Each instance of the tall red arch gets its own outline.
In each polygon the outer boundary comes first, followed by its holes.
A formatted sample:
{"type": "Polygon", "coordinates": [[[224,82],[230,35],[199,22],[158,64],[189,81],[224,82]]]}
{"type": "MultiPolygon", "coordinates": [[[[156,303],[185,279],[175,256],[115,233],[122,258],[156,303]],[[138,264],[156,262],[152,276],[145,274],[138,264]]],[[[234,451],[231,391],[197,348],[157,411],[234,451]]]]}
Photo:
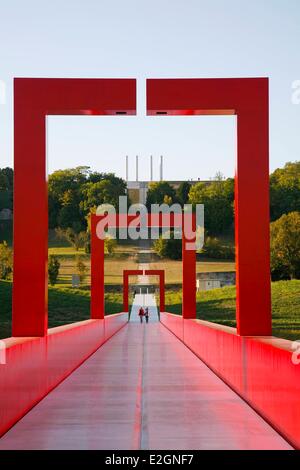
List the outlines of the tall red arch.
{"type": "Polygon", "coordinates": [[[14,275],[13,298],[13,336],[44,336],[47,331],[47,299],[48,221],[47,170],[46,159],[46,115],[103,115],[136,114],[136,79],[80,79],[16,78],[14,84],[14,168],[15,172],[14,195],[14,275]]]}
{"type": "Polygon", "coordinates": [[[147,115],[237,115],[237,155],[235,181],[235,234],[237,285],[237,330],[240,335],[271,335],[270,253],[269,236],[269,91],[267,78],[217,79],[147,79],[147,115]]]}

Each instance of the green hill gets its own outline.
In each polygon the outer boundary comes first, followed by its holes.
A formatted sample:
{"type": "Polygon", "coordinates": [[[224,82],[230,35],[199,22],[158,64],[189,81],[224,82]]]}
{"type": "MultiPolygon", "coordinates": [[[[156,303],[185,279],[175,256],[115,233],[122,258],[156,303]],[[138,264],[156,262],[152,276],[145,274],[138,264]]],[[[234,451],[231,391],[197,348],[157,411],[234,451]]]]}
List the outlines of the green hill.
{"type": "MultiPolygon", "coordinates": [[[[49,327],[57,326],[78,321],[89,319],[90,303],[90,292],[86,290],[68,288],[68,289],[49,287],[49,327]]],[[[11,337],[11,316],[12,294],[12,281],[0,281],[0,297],[1,301],[0,314],[0,338],[11,337]]],[[[114,294],[108,292],[105,296],[105,308],[107,314],[117,313],[122,311],[122,294],[118,293],[114,294]]]]}
{"type": "MultiPolygon", "coordinates": [[[[274,282],[272,285],[273,334],[275,336],[293,340],[300,339],[300,280],[274,282]]],[[[90,291],[77,289],[49,287],[49,327],[89,319],[90,291]]],[[[206,320],[235,327],[235,287],[226,287],[219,289],[197,293],[197,317],[206,320]]],[[[1,300],[0,319],[0,338],[11,336],[11,303],[12,283],[8,281],[0,281],[0,296],[1,300]]],[[[107,293],[105,297],[106,313],[116,313],[122,310],[122,293],[107,293]]],[[[166,310],[177,314],[181,313],[181,292],[167,291],[166,296],[166,310]]]]}
{"type": "MultiPolygon", "coordinates": [[[[295,280],[291,281],[272,282],[272,306],[273,328],[273,335],[279,337],[293,340],[300,339],[300,280],[295,280]]],[[[230,326],[236,326],[235,314],[236,291],[234,286],[197,293],[197,318],[230,326]]],[[[167,291],[166,296],[166,311],[179,314],[181,313],[181,292],[167,291]]]]}

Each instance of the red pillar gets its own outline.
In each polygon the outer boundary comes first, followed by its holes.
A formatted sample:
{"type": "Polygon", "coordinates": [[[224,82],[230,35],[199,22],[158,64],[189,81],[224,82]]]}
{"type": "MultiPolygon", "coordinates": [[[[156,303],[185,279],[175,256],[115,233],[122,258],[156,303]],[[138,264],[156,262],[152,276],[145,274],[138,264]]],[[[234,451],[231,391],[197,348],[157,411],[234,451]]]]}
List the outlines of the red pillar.
{"type": "Polygon", "coordinates": [[[104,271],[104,240],[98,238],[96,232],[97,219],[94,213],[91,217],[91,319],[103,319],[105,315],[105,294],[104,271]]]}
{"type": "Polygon", "coordinates": [[[160,312],[164,312],[165,310],[165,275],[164,271],[162,271],[159,276],[160,280],[160,312]]]}
{"type": "Polygon", "coordinates": [[[152,275],[159,276],[160,296],[160,310],[161,312],[165,311],[165,271],[163,270],[156,270],[152,269],[154,270],[145,270],[145,275],[148,276],[152,275]]]}
{"type": "Polygon", "coordinates": [[[271,298],[270,266],[269,217],[269,173],[268,150],[268,89],[266,81],[263,91],[261,102],[257,103],[251,113],[244,111],[238,115],[237,130],[238,157],[236,165],[235,188],[235,226],[236,254],[237,300],[236,305],[237,327],[239,334],[247,336],[256,335],[272,335],[271,298]]]}
{"type": "Polygon", "coordinates": [[[127,274],[125,270],[123,273],[123,311],[128,313],[129,309],[128,293],[129,287],[129,279],[128,272],[127,274]]]}
{"type": "Polygon", "coordinates": [[[186,249],[186,243],[187,241],[184,236],[184,231],[183,229],[182,240],[182,315],[184,319],[196,319],[196,253],[194,249],[190,250],[186,249]]]}
{"type": "Polygon", "coordinates": [[[124,270],[123,273],[123,311],[128,313],[129,309],[129,302],[128,298],[129,294],[129,276],[134,276],[143,275],[143,270],[124,270]]]}

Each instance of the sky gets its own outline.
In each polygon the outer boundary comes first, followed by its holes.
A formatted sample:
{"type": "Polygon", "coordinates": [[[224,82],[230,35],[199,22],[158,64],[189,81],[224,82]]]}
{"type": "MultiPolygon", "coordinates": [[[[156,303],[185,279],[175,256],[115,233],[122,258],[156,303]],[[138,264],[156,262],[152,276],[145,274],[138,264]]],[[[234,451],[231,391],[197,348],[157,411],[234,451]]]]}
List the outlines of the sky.
{"type": "Polygon", "coordinates": [[[164,178],[172,180],[185,179],[208,179],[220,171],[226,176],[234,176],[236,145],[236,120],[235,116],[145,117],[145,78],[270,77],[270,171],[283,166],[286,162],[300,160],[300,105],[292,102],[292,84],[300,78],[300,0],[150,0],[0,0],[0,167],[13,166],[13,105],[12,86],[14,77],[40,77],[137,78],[138,110],[137,116],[110,116],[48,117],[47,141],[48,171],[82,165],[90,166],[94,170],[115,172],[118,176],[125,177],[125,154],[129,156],[129,178],[134,179],[135,154],[140,156],[140,180],[149,180],[149,155],[153,155],[155,180],[159,174],[159,156],[164,155],[164,178]]]}

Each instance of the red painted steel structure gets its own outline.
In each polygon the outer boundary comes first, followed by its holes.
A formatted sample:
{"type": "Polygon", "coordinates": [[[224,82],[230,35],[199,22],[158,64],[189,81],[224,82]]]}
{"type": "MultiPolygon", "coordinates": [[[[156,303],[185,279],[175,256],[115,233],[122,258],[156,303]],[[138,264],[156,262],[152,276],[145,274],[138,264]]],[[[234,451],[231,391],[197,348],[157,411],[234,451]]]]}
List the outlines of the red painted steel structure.
{"type": "Polygon", "coordinates": [[[132,79],[27,79],[19,78],[14,81],[14,146],[15,158],[14,167],[15,171],[14,214],[14,277],[13,300],[13,336],[45,336],[47,331],[47,305],[48,211],[46,153],[46,115],[81,115],[136,114],[136,81],[132,79]],[[30,229],[30,242],[33,249],[24,249],[24,242],[30,229]]]}
{"type": "Polygon", "coordinates": [[[0,437],[55,387],[78,367],[106,341],[127,324],[128,318],[126,314],[121,313],[107,316],[104,320],[87,320],[50,329],[45,337],[9,338],[3,340],[6,347],[6,366],[0,366],[0,437]]]}
{"type": "Polygon", "coordinates": [[[160,312],[164,312],[165,310],[165,271],[163,270],[156,270],[152,269],[154,270],[145,270],[145,275],[150,275],[159,276],[159,280],[160,298],[160,312]]]}
{"type": "Polygon", "coordinates": [[[128,313],[129,309],[128,295],[129,293],[129,276],[150,275],[159,276],[160,300],[160,310],[161,312],[165,310],[165,274],[164,270],[145,270],[145,272],[142,270],[124,270],[123,273],[123,311],[128,313]]]}
{"type": "Polygon", "coordinates": [[[189,348],[244,399],[296,448],[300,450],[300,403],[299,399],[300,387],[299,365],[293,364],[292,359],[293,345],[292,341],[273,337],[243,337],[237,334],[236,328],[199,320],[185,320],[180,316],[163,312],[160,317],[161,322],[181,340],[189,348]]]}
{"type": "MultiPolygon", "coordinates": [[[[147,115],[237,115],[237,155],[235,185],[235,221],[237,288],[237,332],[241,335],[271,335],[270,262],[269,255],[269,121],[268,78],[232,79],[147,79],[147,115]]],[[[186,253],[189,258],[184,264],[184,276],[187,276],[194,263],[191,253],[186,253]]],[[[184,298],[189,299],[183,286],[184,298]]]]}
{"type": "Polygon", "coordinates": [[[90,306],[92,319],[103,319],[105,315],[105,294],[104,271],[104,240],[97,237],[96,232],[96,218],[91,214],[91,301],[90,306]]]}
{"type": "MultiPolygon", "coordinates": [[[[97,215],[92,213],[91,218],[91,298],[93,299],[91,303],[91,318],[104,318],[104,253],[103,232],[107,224],[112,228],[126,228],[139,217],[135,215],[119,214],[97,215]],[[98,222],[102,227],[97,231],[98,222]]],[[[195,249],[187,249],[186,240],[183,235],[182,246],[182,255],[183,283],[182,315],[184,319],[192,318],[196,318],[196,254],[195,249]]],[[[178,217],[178,214],[171,213],[170,215],[160,214],[158,215],[148,214],[145,223],[147,227],[183,227],[182,231],[184,234],[184,219],[182,216],[178,217]]],[[[195,214],[186,215],[186,220],[190,221],[190,224],[194,230],[196,221],[195,214]]]]}
{"type": "Polygon", "coordinates": [[[134,276],[143,275],[143,270],[124,270],[123,273],[123,311],[125,312],[129,312],[129,303],[128,299],[129,291],[129,278],[130,276],[134,276]]]}

